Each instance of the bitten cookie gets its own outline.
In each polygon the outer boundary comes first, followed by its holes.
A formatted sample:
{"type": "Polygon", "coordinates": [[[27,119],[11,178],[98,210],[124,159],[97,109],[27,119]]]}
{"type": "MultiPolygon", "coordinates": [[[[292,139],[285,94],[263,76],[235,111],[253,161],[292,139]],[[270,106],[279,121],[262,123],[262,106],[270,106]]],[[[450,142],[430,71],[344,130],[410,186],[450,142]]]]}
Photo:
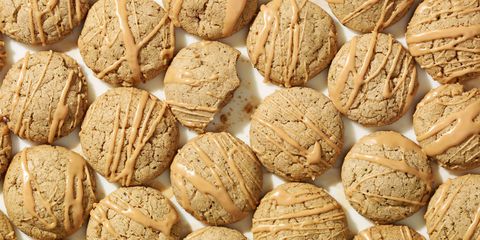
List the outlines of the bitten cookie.
{"type": "Polygon", "coordinates": [[[345,214],[339,203],[334,199],[323,189],[307,183],[286,183],[277,187],[263,198],[254,215],[252,229],[254,239],[259,240],[294,239],[300,240],[319,239],[346,240],[349,235],[345,214]]]}
{"type": "Polygon", "coordinates": [[[204,39],[208,39],[212,40],[227,37],[238,31],[250,22],[256,13],[258,0],[163,0],[169,15],[176,27],[182,27],[185,31],[198,36],[204,39]]]}
{"type": "Polygon", "coordinates": [[[437,190],[431,199],[425,216],[426,224],[430,239],[441,240],[461,239],[468,240],[480,238],[480,199],[479,195],[480,189],[480,175],[466,175],[452,180],[451,179],[441,185],[437,190]]]}
{"type": "Polygon", "coordinates": [[[315,76],[328,66],[333,58],[337,49],[335,25],[329,15],[316,4],[308,0],[273,0],[261,6],[261,10],[252,25],[246,41],[248,52],[251,60],[255,68],[265,77],[265,81],[288,87],[302,85],[315,76]]]}
{"type": "Polygon", "coordinates": [[[218,42],[204,41],[192,44],[181,50],[175,57],[168,69],[164,80],[166,100],[177,120],[185,126],[201,133],[213,119],[215,115],[231,98],[235,90],[240,85],[240,81],[237,76],[236,65],[237,60],[240,54],[239,51],[225,44],[218,42]]]}
{"type": "Polygon", "coordinates": [[[446,168],[454,170],[469,170],[480,166],[480,158],[477,147],[480,142],[480,89],[474,88],[466,92],[461,84],[447,84],[432,90],[424,97],[418,105],[413,117],[413,125],[417,139],[426,154],[434,159],[441,165],[446,168]]]}
{"type": "Polygon", "coordinates": [[[205,227],[201,229],[191,233],[183,240],[226,240],[224,239],[233,240],[247,240],[247,238],[239,232],[235,230],[223,227],[205,227]]]}
{"type": "Polygon", "coordinates": [[[88,92],[86,79],[77,63],[66,54],[50,51],[31,54],[27,52],[25,57],[13,65],[7,74],[0,89],[0,113],[7,119],[9,129],[15,134],[22,138],[38,143],[53,143],[56,139],[68,135],[82,122],[85,112],[88,107],[87,92],[88,92]]]}
{"type": "Polygon", "coordinates": [[[346,196],[353,208],[365,217],[377,223],[392,223],[412,215],[427,203],[432,191],[433,177],[431,168],[427,157],[419,146],[399,133],[393,132],[376,132],[360,139],[347,154],[342,167],[341,176],[346,196]]]}
{"type": "Polygon", "coordinates": [[[378,19],[382,18],[382,14],[385,14],[383,23],[377,28],[380,31],[392,25],[402,18],[408,11],[413,4],[415,0],[390,0],[376,1],[354,0],[327,0],[332,11],[343,25],[353,30],[365,33],[372,32],[377,25],[378,19]],[[382,9],[385,4],[387,11],[382,13],[382,9]]]}
{"type": "Polygon", "coordinates": [[[168,199],[163,196],[161,192],[152,188],[144,187],[122,187],[113,192],[99,202],[90,213],[90,219],[88,223],[86,235],[86,240],[115,239],[129,239],[136,240],[147,239],[170,240],[175,240],[179,239],[179,227],[178,223],[180,219],[177,212],[168,199]]]}
{"type": "Polygon", "coordinates": [[[398,239],[407,240],[424,240],[426,239],[414,230],[407,226],[382,225],[377,225],[364,230],[354,237],[354,240],[400,240],[398,239]]]}
{"type": "Polygon", "coordinates": [[[7,169],[9,164],[12,157],[12,144],[10,134],[10,132],[7,126],[7,124],[0,120],[0,175],[6,172],[7,169]]]}
{"type": "Polygon", "coordinates": [[[256,208],[262,189],[262,169],[255,156],[248,146],[240,140],[226,132],[220,133],[206,133],[191,140],[179,150],[171,166],[170,176],[174,195],[181,206],[188,212],[201,221],[213,225],[224,225],[239,221],[256,208]]]}
{"type": "Polygon", "coordinates": [[[435,80],[441,83],[454,83],[477,78],[480,74],[480,44],[479,40],[480,34],[480,0],[466,1],[447,1],[425,0],[420,3],[408,25],[406,35],[406,39],[410,52],[415,58],[422,68],[426,70],[435,80]]]}
{"type": "Polygon", "coordinates": [[[31,237],[38,239],[62,239],[76,232],[83,224],[96,200],[95,193],[95,180],[92,172],[82,157],[73,151],[60,147],[43,145],[24,149],[14,157],[5,177],[3,194],[7,211],[14,225],[31,237]]]}
{"type": "Polygon", "coordinates": [[[382,126],[390,124],[402,117],[412,104],[418,85],[414,60],[406,50],[390,35],[374,32],[374,33],[356,36],[342,47],[334,59],[328,73],[328,88],[330,96],[337,109],[350,119],[366,126],[382,126]]]}
{"type": "Polygon", "coordinates": [[[14,240],[18,239],[16,237],[15,231],[6,215],[1,211],[0,212],[0,238],[6,240],[14,240]]]}
{"type": "Polygon", "coordinates": [[[291,181],[305,181],[318,177],[333,166],[343,146],[343,123],[340,115],[328,98],[321,93],[309,88],[296,87],[288,89],[279,90],[266,98],[253,114],[250,131],[250,142],[252,147],[262,164],[270,171],[291,181]]]}
{"type": "Polygon", "coordinates": [[[89,0],[54,0],[38,0],[32,1],[16,0],[0,1],[0,32],[18,41],[28,44],[35,45],[39,44],[46,45],[59,41],[72,32],[74,28],[81,24],[89,9],[89,0]]]}
{"type": "Polygon", "coordinates": [[[175,44],[174,27],[166,12],[153,0],[98,0],[92,7],[85,22],[84,27],[78,41],[78,47],[85,63],[96,75],[101,80],[114,85],[131,86],[152,79],[162,71],[166,69],[173,56],[175,44]]]}
{"type": "Polygon", "coordinates": [[[111,182],[115,182],[124,186],[137,185],[145,183],[158,176],[169,166],[177,148],[179,134],[176,122],[166,103],[161,101],[146,91],[134,88],[122,88],[111,89],[96,99],[89,109],[81,128],[80,134],[80,141],[88,162],[94,169],[111,182]]]}

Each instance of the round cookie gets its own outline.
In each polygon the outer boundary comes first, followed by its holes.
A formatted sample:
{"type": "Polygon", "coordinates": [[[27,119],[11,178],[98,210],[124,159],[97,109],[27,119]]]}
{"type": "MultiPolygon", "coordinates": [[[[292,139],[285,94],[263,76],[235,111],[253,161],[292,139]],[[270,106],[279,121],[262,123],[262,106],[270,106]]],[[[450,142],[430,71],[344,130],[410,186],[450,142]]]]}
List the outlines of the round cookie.
{"type": "Polygon", "coordinates": [[[479,195],[480,189],[480,175],[465,175],[452,180],[451,179],[441,185],[436,191],[430,201],[425,215],[426,225],[430,239],[440,240],[461,239],[478,239],[480,236],[480,199],[479,195]],[[455,234],[453,239],[451,234],[455,234]]]}
{"type": "Polygon", "coordinates": [[[188,46],[180,51],[173,60],[166,73],[164,82],[165,86],[165,94],[167,102],[170,106],[177,120],[185,126],[201,133],[213,119],[215,115],[231,98],[235,90],[240,85],[240,81],[237,76],[236,65],[237,60],[240,54],[239,51],[225,44],[218,42],[202,41],[188,46]]]}
{"type": "Polygon", "coordinates": [[[384,20],[377,30],[380,31],[392,25],[402,18],[408,11],[413,4],[415,0],[390,0],[376,1],[354,0],[327,0],[332,11],[343,25],[353,30],[365,33],[372,32],[376,27],[380,18],[385,14],[383,18],[384,20]],[[383,12],[384,6],[387,11],[383,12]]]}
{"type": "Polygon", "coordinates": [[[298,240],[319,239],[345,240],[350,237],[345,214],[340,204],[323,189],[307,183],[286,183],[277,187],[272,191],[265,195],[257,209],[253,217],[252,231],[254,239],[270,240],[283,239],[290,239],[294,237],[298,240]]]}
{"type": "Polygon", "coordinates": [[[261,10],[252,25],[249,32],[246,42],[247,47],[250,58],[255,68],[265,77],[265,81],[280,85],[287,87],[302,85],[315,76],[328,66],[333,58],[337,50],[336,35],[336,30],[332,19],[323,9],[311,1],[295,0],[273,0],[261,6],[261,10]]]}
{"type": "Polygon", "coordinates": [[[0,1],[0,32],[16,40],[27,44],[34,45],[42,44],[44,46],[59,41],[71,33],[75,27],[81,24],[89,9],[89,0],[54,0],[37,0],[33,1],[15,0],[0,1]]]}
{"type": "Polygon", "coordinates": [[[71,133],[82,121],[88,106],[87,92],[88,92],[86,79],[77,63],[70,57],[64,54],[51,51],[45,51],[32,54],[27,52],[25,57],[13,65],[7,74],[0,89],[0,113],[7,119],[9,129],[15,134],[22,138],[38,143],[52,143],[57,139],[71,133]]]}
{"type": "Polygon", "coordinates": [[[468,91],[464,90],[462,85],[458,84],[447,84],[432,90],[425,96],[417,106],[416,110],[413,116],[413,127],[418,141],[427,155],[434,159],[442,166],[448,169],[455,170],[469,170],[480,166],[480,158],[477,147],[480,142],[480,118],[478,117],[480,113],[480,89],[474,88],[468,91]]]}
{"type": "Polygon", "coordinates": [[[15,231],[6,215],[1,211],[0,212],[0,238],[6,240],[15,240],[17,239],[15,233],[15,231]]]}
{"type": "Polygon", "coordinates": [[[110,182],[116,182],[124,186],[137,185],[147,182],[158,176],[169,166],[177,148],[179,133],[178,127],[174,118],[166,103],[161,101],[146,91],[134,88],[122,88],[111,89],[96,99],[88,110],[79,135],[82,148],[90,165],[110,182]]]}
{"type": "Polygon", "coordinates": [[[5,44],[3,40],[1,38],[0,40],[0,69],[1,71],[4,66],[5,66],[6,60],[7,55],[5,49],[5,44]]]}
{"type": "Polygon", "coordinates": [[[1,174],[5,173],[7,169],[10,162],[10,160],[12,156],[12,144],[10,134],[10,132],[7,126],[7,124],[2,121],[0,121],[0,174],[1,174]]]}
{"type": "Polygon", "coordinates": [[[201,229],[191,233],[183,240],[222,240],[226,239],[231,240],[247,240],[247,238],[239,232],[235,230],[223,227],[205,227],[201,229]]]}
{"type": "Polygon", "coordinates": [[[90,219],[88,223],[86,235],[86,240],[115,239],[130,239],[135,240],[146,239],[175,240],[179,239],[179,217],[177,212],[168,199],[163,196],[161,192],[152,188],[144,187],[121,187],[100,201],[90,213],[90,219]]]}
{"type": "Polygon", "coordinates": [[[297,87],[279,90],[266,98],[253,114],[250,131],[250,142],[253,149],[259,159],[268,170],[282,177],[292,181],[305,181],[316,178],[333,166],[343,146],[343,123],[340,115],[328,98],[319,92],[309,88],[297,87]]]}
{"type": "Polygon", "coordinates": [[[91,170],[81,156],[74,152],[64,148],[46,145],[42,145],[25,149],[14,157],[6,174],[4,183],[3,194],[7,211],[14,225],[31,237],[38,239],[62,239],[76,232],[83,224],[96,200],[95,193],[95,179],[91,170]]]}
{"type": "Polygon", "coordinates": [[[417,74],[414,60],[406,50],[390,34],[374,33],[357,36],[342,46],[332,62],[328,75],[328,88],[330,96],[337,109],[350,119],[366,126],[382,126],[390,124],[402,117],[411,105],[418,87],[417,74]]]}
{"type": "Polygon", "coordinates": [[[433,79],[441,83],[453,83],[478,78],[480,75],[480,43],[478,39],[480,36],[480,0],[468,1],[447,1],[425,0],[420,3],[408,25],[406,35],[406,40],[410,52],[422,68],[426,70],[433,79]]]}
{"type": "Polygon", "coordinates": [[[369,228],[362,231],[357,235],[355,236],[353,240],[398,240],[400,237],[404,240],[424,240],[426,239],[414,230],[407,226],[382,225],[378,225],[369,228]]]}
{"type": "Polygon", "coordinates": [[[381,131],[373,133],[362,138],[353,146],[346,156],[341,171],[341,176],[346,196],[353,208],[365,217],[377,223],[392,223],[412,215],[427,203],[432,191],[433,175],[428,159],[420,147],[410,140],[398,133],[381,131]]]}
{"type": "Polygon", "coordinates": [[[228,133],[223,132],[219,133],[206,133],[191,140],[179,150],[171,166],[170,176],[174,195],[181,206],[196,218],[211,225],[224,225],[239,221],[256,208],[262,189],[262,169],[251,149],[245,143],[228,133]]]}
{"type": "Polygon", "coordinates": [[[169,15],[176,27],[181,27],[187,32],[200,37],[204,39],[208,39],[212,40],[227,37],[238,31],[249,23],[256,13],[258,0],[163,0],[169,15]]]}
{"type": "Polygon", "coordinates": [[[96,75],[101,80],[114,85],[131,86],[154,78],[162,71],[166,69],[173,56],[175,41],[174,27],[166,12],[153,0],[98,0],[92,7],[85,22],[84,27],[78,41],[78,47],[85,63],[96,75]]]}

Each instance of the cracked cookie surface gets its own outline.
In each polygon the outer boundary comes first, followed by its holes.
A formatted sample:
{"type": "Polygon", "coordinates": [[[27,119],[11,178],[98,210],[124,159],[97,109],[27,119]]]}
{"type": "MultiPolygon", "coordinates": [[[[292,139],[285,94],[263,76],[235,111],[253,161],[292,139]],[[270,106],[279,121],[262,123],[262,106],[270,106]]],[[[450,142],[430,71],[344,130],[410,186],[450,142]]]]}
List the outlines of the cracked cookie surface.
{"type": "Polygon", "coordinates": [[[239,232],[235,230],[223,227],[205,227],[203,228],[198,230],[194,232],[193,232],[186,237],[185,240],[221,240],[225,239],[234,240],[247,240],[247,238],[239,232]]]}
{"type": "Polygon", "coordinates": [[[360,232],[355,236],[353,240],[397,240],[401,238],[403,240],[425,240],[425,238],[419,234],[419,233],[407,226],[385,225],[377,225],[364,230],[360,232]]]}

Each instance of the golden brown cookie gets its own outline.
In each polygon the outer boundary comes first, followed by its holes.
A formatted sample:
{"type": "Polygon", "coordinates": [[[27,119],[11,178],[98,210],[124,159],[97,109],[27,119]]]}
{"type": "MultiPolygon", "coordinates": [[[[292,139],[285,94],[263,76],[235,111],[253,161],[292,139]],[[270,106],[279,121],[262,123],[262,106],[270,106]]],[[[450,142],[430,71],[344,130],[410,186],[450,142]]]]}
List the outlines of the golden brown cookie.
{"type": "Polygon", "coordinates": [[[362,231],[357,235],[355,236],[353,240],[397,240],[401,239],[402,240],[425,240],[425,238],[419,234],[419,233],[407,226],[382,225],[378,225],[369,228],[362,231]]]}

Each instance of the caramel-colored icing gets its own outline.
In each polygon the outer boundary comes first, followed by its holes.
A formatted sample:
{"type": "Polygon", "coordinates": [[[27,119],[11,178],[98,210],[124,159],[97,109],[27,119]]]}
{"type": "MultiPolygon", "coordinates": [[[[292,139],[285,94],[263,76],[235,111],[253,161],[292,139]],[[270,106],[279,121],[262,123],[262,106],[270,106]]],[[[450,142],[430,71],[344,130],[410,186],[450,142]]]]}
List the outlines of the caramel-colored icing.
{"type": "Polygon", "coordinates": [[[68,96],[68,92],[71,86],[74,79],[74,71],[72,70],[71,69],[65,86],[62,91],[60,98],[54,113],[53,116],[52,122],[50,126],[48,137],[48,143],[52,144],[54,140],[56,136],[60,136],[61,130],[63,126],[65,120],[68,116],[68,106],[66,101],[68,96]]]}
{"type": "Polygon", "coordinates": [[[178,19],[183,4],[183,0],[166,0],[166,7],[168,14],[168,15],[172,21],[175,27],[180,27],[180,23],[178,19]]]}
{"type": "Polygon", "coordinates": [[[473,219],[462,239],[463,240],[471,240],[476,232],[479,231],[480,217],[480,207],[478,207],[473,219]]]}
{"type": "MultiPolygon", "coordinates": [[[[399,227],[395,227],[400,231],[399,236],[401,235],[401,238],[404,240],[413,240],[410,230],[407,226],[397,226],[399,227]]],[[[372,230],[376,227],[372,227],[360,232],[358,235],[361,238],[365,240],[370,240],[379,239],[373,237],[372,230]]],[[[383,239],[384,235],[383,237],[380,231],[380,238],[383,239]]]]}
{"type": "Polygon", "coordinates": [[[223,36],[227,36],[231,35],[239,19],[242,14],[247,2],[247,0],[227,0],[226,7],[225,15],[223,25],[222,32],[223,36]]]}

